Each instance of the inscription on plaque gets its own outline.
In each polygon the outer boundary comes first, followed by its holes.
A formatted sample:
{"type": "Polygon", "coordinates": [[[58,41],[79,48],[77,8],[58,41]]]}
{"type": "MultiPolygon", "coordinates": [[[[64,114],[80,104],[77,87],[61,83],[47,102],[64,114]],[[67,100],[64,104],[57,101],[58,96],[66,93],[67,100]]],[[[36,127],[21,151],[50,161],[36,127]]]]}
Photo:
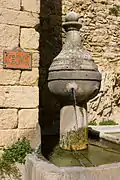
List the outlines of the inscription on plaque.
{"type": "Polygon", "coordinates": [[[31,70],[32,68],[32,62],[31,53],[27,52],[25,52],[20,48],[16,48],[10,51],[8,50],[4,50],[3,55],[3,68],[10,69],[22,69],[31,70]]]}

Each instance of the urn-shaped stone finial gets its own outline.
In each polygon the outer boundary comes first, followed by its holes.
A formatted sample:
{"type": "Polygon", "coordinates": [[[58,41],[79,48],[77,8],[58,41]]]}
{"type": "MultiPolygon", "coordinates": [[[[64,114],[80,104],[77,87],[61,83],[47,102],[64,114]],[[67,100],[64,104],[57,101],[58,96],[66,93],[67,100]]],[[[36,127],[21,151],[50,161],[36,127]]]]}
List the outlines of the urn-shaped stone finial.
{"type": "Polygon", "coordinates": [[[70,103],[69,102],[71,98],[69,86],[71,84],[76,87],[76,91],[77,101],[78,104],[87,101],[97,95],[98,92],[100,87],[101,76],[99,72],[97,67],[88,51],[82,46],[80,34],[79,29],[81,28],[81,24],[78,22],[79,16],[76,12],[71,12],[67,14],[66,18],[66,22],[63,23],[63,27],[66,31],[66,40],[61,51],[58,55],[58,56],[54,58],[52,63],[49,69],[48,85],[51,92],[66,103],[70,103]]]}

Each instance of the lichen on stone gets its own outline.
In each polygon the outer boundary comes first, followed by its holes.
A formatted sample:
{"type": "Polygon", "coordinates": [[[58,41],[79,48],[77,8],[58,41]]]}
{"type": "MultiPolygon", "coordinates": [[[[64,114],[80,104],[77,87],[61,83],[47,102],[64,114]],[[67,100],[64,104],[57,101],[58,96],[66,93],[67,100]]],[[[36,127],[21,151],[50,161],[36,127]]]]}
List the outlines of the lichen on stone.
{"type": "Polygon", "coordinates": [[[87,148],[88,140],[88,131],[86,127],[82,128],[80,128],[76,131],[77,130],[72,130],[61,136],[60,145],[60,146],[62,149],[71,150],[80,150],[85,149],[87,148]]]}

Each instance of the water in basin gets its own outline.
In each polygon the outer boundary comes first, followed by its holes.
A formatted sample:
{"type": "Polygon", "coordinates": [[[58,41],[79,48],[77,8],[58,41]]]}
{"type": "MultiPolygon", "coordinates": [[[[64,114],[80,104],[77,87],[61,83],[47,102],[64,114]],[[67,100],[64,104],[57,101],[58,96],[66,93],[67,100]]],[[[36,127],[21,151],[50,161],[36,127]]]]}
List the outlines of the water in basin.
{"type": "Polygon", "coordinates": [[[90,145],[89,143],[88,149],[83,150],[79,151],[69,151],[59,148],[59,146],[56,147],[49,157],[49,160],[53,163],[58,166],[81,166],[86,167],[97,166],[105,164],[109,164],[117,162],[120,162],[120,145],[119,145],[102,140],[97,141],[95,140],[90,140],[90,145]]]}

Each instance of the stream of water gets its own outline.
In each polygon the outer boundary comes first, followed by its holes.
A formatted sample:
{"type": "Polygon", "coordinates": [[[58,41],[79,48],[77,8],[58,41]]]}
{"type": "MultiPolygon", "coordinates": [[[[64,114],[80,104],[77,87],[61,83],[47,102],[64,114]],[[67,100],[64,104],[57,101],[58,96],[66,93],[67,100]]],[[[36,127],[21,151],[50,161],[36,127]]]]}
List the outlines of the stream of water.
{"type": "MultiPolygon", "coordinates": [[[[82,135],[82,127],[81,127],[78,126],[79,122],[78,123],[79,120],[77,112],[77,105],[76,92],[74,88],[70,89],[72,90],[72,94],[74,102],[74,107],[75,115],[76,125],[77,131],[80,127],[81,129],[81,132],[79,132],[81,137],[81,138],[85,139],[84,138],[82,135]]],[[[79,151],[79,155],[80,153],[82,157],[81,159],[76,159],[80,162],[81,166],[85,166],[83,162],[82,163],[82,159],[86,159],[92,166],[95,166],[91,161],[90,159],[83,155],[85,154],[81,152],[81,154],[79,151]]],[[[84,116],[82,111],[81,114],[82,112],[82,117],[81,121],[83,121],[84,120],[84,116]]],[[[74,152],[75,154],[77,153],[75,152],[74,152]]],[[[82,122],[81,124],[83,124],[82,122]]]]}
{"type": "Polygon", "coordinates": [[[78,123],[77,110],[77,106],[76,93],[74,88],[72,88],[72,94],[74,102],[74,108],[75,114],[76,126],[78,130],[78,123]]]}

